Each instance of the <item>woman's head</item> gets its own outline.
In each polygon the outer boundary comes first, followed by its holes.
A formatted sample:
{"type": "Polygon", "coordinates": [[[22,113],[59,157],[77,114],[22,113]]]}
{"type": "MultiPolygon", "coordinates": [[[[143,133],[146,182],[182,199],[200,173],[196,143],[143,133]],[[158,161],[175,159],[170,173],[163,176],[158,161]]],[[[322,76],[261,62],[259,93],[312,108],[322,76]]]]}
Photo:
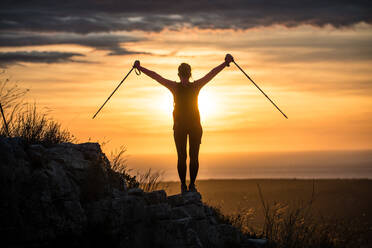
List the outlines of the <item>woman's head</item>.
{"type": "Polygon", "coordinates": [[[178,68],[178,76],[182,79],[186,79],[188,80],[191,76],[191,66],[189,64],[185,63],[181,63],[179,67],[178,68]]]}

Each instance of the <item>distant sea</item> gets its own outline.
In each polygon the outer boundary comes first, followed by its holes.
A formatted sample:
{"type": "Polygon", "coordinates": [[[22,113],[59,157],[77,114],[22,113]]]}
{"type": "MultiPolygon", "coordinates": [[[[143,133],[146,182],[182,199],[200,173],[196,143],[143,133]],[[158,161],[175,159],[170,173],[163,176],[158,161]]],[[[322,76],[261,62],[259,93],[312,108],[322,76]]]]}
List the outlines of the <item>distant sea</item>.
{"type": "MultiPolygon", "coordinates": [[[[319,151],[297,152],[260,152],[256,153],[250,152],[245,153],[213,154],[200,154],[200,165],[198,179],[233,179],[256,178],[274,178],[323,179],[327,178],[332,179],[338,178],[343,179],[359,178],[372,179],[372,150],[351,150],[347,151],[319,151]]],[[[133,172],[137,170],[144,171],[150,168],[154,171],[163,171],[163,180],[169,181],[178,180],[177,171],[177,158],[175,154],[140,155],[129,155],[127,158],[128,167],[133,169],[133,172]]]]}

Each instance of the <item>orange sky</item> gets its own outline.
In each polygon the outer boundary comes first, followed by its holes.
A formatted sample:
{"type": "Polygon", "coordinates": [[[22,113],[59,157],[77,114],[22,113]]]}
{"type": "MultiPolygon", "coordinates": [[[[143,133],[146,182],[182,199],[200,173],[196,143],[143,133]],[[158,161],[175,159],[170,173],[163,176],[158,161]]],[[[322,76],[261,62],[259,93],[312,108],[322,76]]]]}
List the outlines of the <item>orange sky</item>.
{"type": "Polygon", "coordinates": [[[359,24],[352,27],[344,28],[300,26],[293,28],[278,26],[251,29],[246,31],[185,29],[177,31],[166,30],[158,33],[149,33],[137,31],[119,33],[142,37],[142,41],[124,43],[126,48],[132,51],[145,51],[150,54],[117,56],[106,56],[104,51],[77,45],[47,45],[36,47],[1,47],[0,51],[34,50],[79,52],[85,54],[84,63],[72,62],[54,64],[36,63],[24,63],[8,67],[5,72],[22,87],[30,89],[29,100],[34,101],[42,108],[46,107],[52,110],[51,114],[83,142],[88,140],[109,142],[103,149],[110,151],[122,145],[126,146],[129,154],[164,154],[175,153],[172,132],[172,96],[166,89],[146,76],[132,74],[93,121],[92,116],[129,70],[135,59],[139,59],[144,67],[154,70],[168,79],[177,80],[177,67],[182,61],[192,65],[193,80],[197,79],[222,62],[226,53],[231,53],[236,61],[277,104],[288,116],[287,121],[257,89],[253,86],[235,66],[224,69],[215,79],[202,89],[199,99],[204,132],[200,153],[218,153],[266,151],[328,150],[339,149],[372,149],[372,58],[370,45],[372,40],[372,25],[359,24]]]}

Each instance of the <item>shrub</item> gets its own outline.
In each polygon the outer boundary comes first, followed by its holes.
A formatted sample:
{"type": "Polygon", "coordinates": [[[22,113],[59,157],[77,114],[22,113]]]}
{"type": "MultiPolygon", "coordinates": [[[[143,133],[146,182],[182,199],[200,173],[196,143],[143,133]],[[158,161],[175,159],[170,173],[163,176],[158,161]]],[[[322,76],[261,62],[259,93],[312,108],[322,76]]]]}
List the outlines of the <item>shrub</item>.
{"type": "Polygon", "coordinates": [[[301,247],[305,248],[306,247],[333,247],[332,240],[329,238],[327,230],[323,224],[316,220],[316,219],[312,214],[312,206],[315,199],[314,189],[311,199],[307,203],[301,202],[297,205],[290,206],[289,204],[278,203],[270,204],[264,200],[262,191],[259,185],[257,185],[259,195],[263,210],[265,221],[262,232],[263,236],[267,237],[272,247],[285,247],[290,248],[301,247]]]}
{"type": "Polygon", "coordinates": [[[126,158],[124,158],[124,153],[126,152],[126,148],[122,145],[119,149],[111,152],[109,157],[111,169],[118,173],[119,173],[120,177],[125,181],[128,189],[133,188],[138,188],[140,183],[136,180],[136,176],[131,176],[129,173],[130,170],[127,167],[126,161],[127,162],[126,158]]]}
{"type": "Polygon", "coordinates": [[[150,169],[144,173],[138,172],[134,175],[130,175],[132,170],[127,168],[127,161],[124,155],[127,149],[122,145],[120,148],[110,153],[109,157],[111,169],[120,174],[121,176],[126,182],[128,188],[140,188],[147,192],[153,191],[159,189],[161,184],[160,180],[162,176],[162,172],[154,172],[150,169]]]}
{"type": "Polygon", "coordinates": [[[139,183],[140,188],[142,188],[145,192],[149,192],[160,189],[161,181],[160,179],[162,178],[163,172],[156,172],[158,171],[153,172],[151,168],[145,172],[143,173],[137,172],[137,180],[139,183]]]}
{"type": "Polygon", "coordinates": [[[11,85],[9,78],[0,79],[0,102],[4,112],[4,117],[6,124],[1,120],[0,136],[18,137],[22,138],[26,143],[31,144],[39,143],[41,144],[48,145],[66,142],[73,142],[75,139],[71,133],[62,129],[60,124],[47,116],[47,114],[39,112],[35,104],[28,104],[24,103],[24,97],[28,90],[24,90],[15,85],[11,85]]]}
{"type": "Polygon", "coordinates": [[[25,110],[16,114],[16,116],[9,124],[9,135],[12,137],[20,137],[24,139],[28,144],[33,144],[38,143],[46,145],[50,145],[55,144],[66,142],[73,142],[75,139],[73,135],[68,131],[62,129],[60,124],[47,116],[47,114],[43,113],[39,113],[35,104],[33,105],[28,104],[25,108],[25,110]]]}
{"type": "Polygon", "coordinates": [[[268,202],[264,198],[260,185],[257,185],[259,198],[261,203],[264,217],[264,223],[261,229],[250,225],[254,214],[251,209],[242,209],[237,213],[225,216],[220,213],[220,219],[233,225],[249,236],[254,237],[265,238],[269,241],[266,247],[285,248],[327,248],[362,247],[364,242],[361,238],[366,232],[367,228],[357,221],[352,222],[343,220],[334,220],[313,215],[313,204],[316,198],[313,183],[313,192],[310,200],[289,204],[288,203],[268,202]]]}
{"type": "MultiPolygon", "coordinates": [[[[23,108],[24,106],[23,100],[24,102],[24,97],[29,90],[27,89],[23,89],[19,88],[17,84],[11,84],[9,77],[6,76],[4,71],[0,73],[0,103],[6,115],[5,119],[6,123],[11,123],[18,112],[19,113],[23,108]]],[[[0,135],[4,136],[8,135],[5,124],[3,120],[3,116],[1,116],[1,126],[0,135]]]]}

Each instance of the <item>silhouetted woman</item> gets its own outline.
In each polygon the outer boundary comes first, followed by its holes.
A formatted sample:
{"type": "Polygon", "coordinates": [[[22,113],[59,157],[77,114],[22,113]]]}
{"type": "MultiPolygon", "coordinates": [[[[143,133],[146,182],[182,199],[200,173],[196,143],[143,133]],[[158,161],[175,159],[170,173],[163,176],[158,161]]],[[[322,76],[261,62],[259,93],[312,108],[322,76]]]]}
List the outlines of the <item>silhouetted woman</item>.
{"type": "Polygon", "coordinates": [[[167,88],[172,92],[174,100],[174,108],[173,115],[174,123],[173,127],[174,133],[174,138],[177,150],[178,158],[178,165],[177,163],[178,172],[181,183],[181,192],[184,193],[187,191],[186,180],[186,174],[187,168],[186,164],[187,154],[186,148],[187,144],[187,135],[189,138],[190,172],[190,178],[189,191],[196,192],[195,181],[197,176],[199,165],[198,158],[202,135],[202,127],[200,121],[200,116],[198,106],[198,96],[200,89],[215,77],[216,75],[233,61],[233,57],[229,54],[227,54],[223,63],[213,69],[201,79],[191,82],[189,80],[191,76],[191,66],[183,62],[178,68],[178,75],[180,79],[180,83],[166,79],[155,72],[147,69],[141,66],[138,60],[134,62],[134,68],[136,68],[161,84],[167,88]]]}

